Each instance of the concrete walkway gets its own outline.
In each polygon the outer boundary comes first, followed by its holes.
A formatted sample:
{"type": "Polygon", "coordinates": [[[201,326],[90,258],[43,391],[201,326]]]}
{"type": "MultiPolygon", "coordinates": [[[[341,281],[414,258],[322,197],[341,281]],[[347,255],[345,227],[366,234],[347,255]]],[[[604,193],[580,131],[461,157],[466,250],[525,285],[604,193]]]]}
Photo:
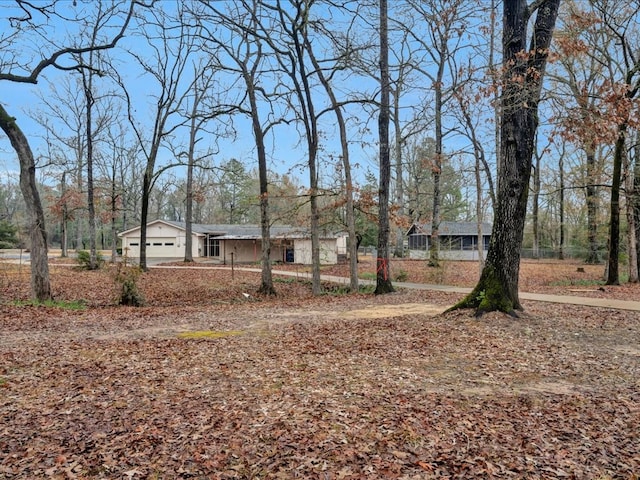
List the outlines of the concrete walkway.
{"type": "MultiPolygon", "coordinates": [[[[526,300],[553,303],[566,304],[634,311],[640,311],[640,301],[618,300],[613,299],[582,297],[567,295],[559,295],[519,292],[520,300],[526,300]]],[[[472,288],[403,282],[393,282],[393,287],[420,290],[428,290],[467,294],[471,292],[472,288]]],[[[272,274],[307,279],[312,279],[311,273],[290,271],[272,270],[272,274]]],[[[349,285],[349,278],[322,274],[321,280],[340,284],[349,285]]],[[[235,270],[260,273],[261,269],[257,268],[235,267],[235,270]]],[[[193,268],[188,266],[169,266],[155,265],[148,268],[193,268]]],[[[230,266],[213,266],[211,267],[197,267],[197,268],[230,270],[230,266]]],[[[361,279],[358,281],[362,285],[375,285],[376,281],[361,279]]]]}

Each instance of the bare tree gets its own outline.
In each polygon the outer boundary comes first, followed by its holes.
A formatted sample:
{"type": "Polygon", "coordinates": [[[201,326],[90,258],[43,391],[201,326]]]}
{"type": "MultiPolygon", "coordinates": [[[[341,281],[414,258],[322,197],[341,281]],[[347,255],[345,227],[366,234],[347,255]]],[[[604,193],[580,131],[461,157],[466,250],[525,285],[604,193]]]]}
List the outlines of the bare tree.
{"type": "Polygon", "coordinates": [[[265,86],[266,80],[271,79],[273,74],[267,60],[265,39],[260,35],[259,15],[262,15],[260,0],[243,0],[229,6],[231,11],[227,12],[221,10],[214,4],[204,1],[203,8],[213,15],[209,18],[201,17],[208,41],[214,44],[229,63],[222,65],[225,71],[237,77],[246,90],[246,96],[237,104],[241,113],[249,117],[256,148],[259,178],[260,223],[262,240],[261,245],[261,285],[258,290],[261,294],[276,295],[271,270],[271,253],[268,164],[266,139],[274,127],[285,120],[268,109],[273,106],[274,99],[280,95],[278,91],[279,86],[276,80],[274,90],[265,86]]]}
{"type": "Polygon", "coordinates": [[[185,123],[185,119],[177,115],[190,89],[190,80],[185,78],[190,59],[197,49],[194,38],[184,17],[185,13],[181,2],[177,2],[177,13],[175,17],[160,9],[155,9],[142,19],[143,38],[146,42],[151,54],[145,54],[135,51],[129,51],[147,78],[152,79],[158,90],[150,95],[155,98],[152,117],[153,125],[150,135],[143,129],[148,119],[147,112],[136,115],[137,110],[127,80],[119,76],[114,69],[113,73],[124,92],[127,102],[127,116],[146,160],[142,181],[140,225],[140,267],[144,270],[148,269],[146,252],[147,226],[149,215],[150,198],[154,183],[160,174],[178,163],[170,163],[157,170],[156,165],[161,148],[166,145],[172,134],[185,123]]]}
{"type": "MultiPolygon", "coordinates": [[[[35,84],[44,70],[49,67],[70,71],[82,69],[82,66],[73,61],[73,56],[95,51],[113,48],[122,37],[127,28],[137,2],[132,0],[125,11],[120,10],[114,13],[114,19],[120,23],[116,33],[112,38],[103,40],[91,46],[78,46],[62,47],[50,44],[41,46],[42,58],[33,64],[30,57],[25,60],[20,49],[21,43],[24,39],[21,35],[35,32],[36,36],[44,42],[47,37],[46,22],[37,23],[36,18],[55,18],[64,22],[73,22],[56,12],[54,4],[38,5],[27,2],[18,3],[21,14],[10,18],[15,31],[2,33],[3,48],[8,54],[0,67],[0,80],[35,84]],[[71,60],[69,64],[62,63],[71,60]]],[[[29,142],[14,118],[6,110],[3,104],[0,104],[0,127],[9,138],[20,163],[20,184],[29,217],[29,230],[31,254],[31,284],[32,296],[39,301],[49,300],[51,296],[48,263],[48,246],[44,214],[37,187],[35,172],[36,164],[29,142]]]]}
{"type": "Polygon", "coordinates": [[[627,152],[627,138],[629,130],[638,124],[634,100],[640,90],[640,54],[636,48],[640,33],[637,20],[640,12],[640,5],[634,1],[620,2],[613,10],[610,3],[602,0],[592,0],[596,10],[600,13],[603,24],[611,35],[616,39],[615,43],[619,50],[616,54],[614,78],[610,79],[612,87],[610,102],[612,108],[611,112],[616,124],[616,134],[613,158],[613,170],[610,205],[609,242],[606,284],[611,285],[619,285],[620,223],[620,194],[622,182],[622,168],[626,160],[627,152]]]}
{"type": "Polygon", "coordinates": [[[351,169],[349,142],[347,134],[347,126],[343,111],[344,106],[338,99],[330,81],[334,74],[335,70],[325,73],[318,59],[317,59],[309,36],[305,35],[303,44],[308,54],[317,75],[330,100],[330,108],[334,113],[338,122],[341,150],[341,156],[344,175],[345,186],[344,188],[347,230],[349,238],[348,252],[350,269],[350,288],[352,292],[358,292],[358,267],[356,231],[354,208],[354,183],[352,178],[351,169]]]}
{"type": "Polygon", "coordinates": [[[417,30],[412,32],[413,38],[425,51],[427,56],[435,66],[435,73],[426,67],[419,68],[430,82],[434,92],[435,151],[431,167],[433,177],[432,222],[429,262],[431,266],[439,266],[439,227],[441,219],[441,177],[444,158],[443,147],[445,134],[444,117],[446,104],[453,99],[455,89],[460,87],[457,84],[458,69],[455,62],[455,57],[465,46],[463,41],[471,6],[464,0],[425,0],[412,3],[413,10],[431,26],[427,31],[427,35],[419,35],[417,30]]]}

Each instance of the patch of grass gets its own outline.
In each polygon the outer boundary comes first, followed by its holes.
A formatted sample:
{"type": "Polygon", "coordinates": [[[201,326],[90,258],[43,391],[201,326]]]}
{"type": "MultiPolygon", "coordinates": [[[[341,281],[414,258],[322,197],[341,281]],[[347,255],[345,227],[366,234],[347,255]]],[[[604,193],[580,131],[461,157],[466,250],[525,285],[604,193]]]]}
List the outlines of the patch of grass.
{"type": "Polygon", "coordinates": [[[14,305],[19,306],[34,306],[55,307],[70,310],[84,310],[88,307],[85,300],[74,300],[70,301],[58,300],[50,300],[41,302],[34,300],[28,300],[26,301],[18,301],[14,302],[14,305]]]}
{"type": "Polygon", "coordinates": [[[377,274],[373,272],[364,272],[359,274],[359,278],[367,280],[376,280],[377,276],[377,274]]]}
{"type": "Polygon", "coordinates": [[[272,279],[274,283],[288,284],[292,284],[298,282],[298,279],[297,279],[293,277],[276,277],[272,279]]]}
{"type": "Polygon", "coordinates": [[[8,381],[4,378],[0,377],[0,388],[5,387],[8,385],[8,381]]]}
{"type": "MultiPolygon", "coordinates": [[[[323,287],[324,292],[322,293],[325,295],[337,296],[344,295],[348,295],[352,293],[350,286],[345,284],[324,284],[323,287]]],[[[375,285],[359,285],[358,292],[365,294],[372,294],[375,289],[375,285]]]]}
{"type": "Polygon", "coordinates": [[[223,338],[233,336],[241,335],[245,332],[236,330],[228,331],[215,331],[208,330],[204,331],[199,331],[183,332],[176,335],[180,338],[187,339],[194,339],[207,338],[212,339],[223,338]]]}

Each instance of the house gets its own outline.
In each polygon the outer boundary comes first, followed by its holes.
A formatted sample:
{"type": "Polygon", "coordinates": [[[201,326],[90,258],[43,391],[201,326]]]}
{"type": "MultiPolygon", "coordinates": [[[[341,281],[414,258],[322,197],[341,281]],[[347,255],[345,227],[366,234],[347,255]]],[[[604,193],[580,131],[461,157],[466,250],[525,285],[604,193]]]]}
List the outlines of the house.
{"type": "MultiPolygon", "coordinates": [[[[243,263],[255,263],[261,261],[261,252],[262,240],[260,225],[214,225],[192,224],[192,254],[193,258],[204,257],[218,263],[228,264],[232,262],[243,263]]],[[[272,261],[277,262],[307,264],[311,264],[311,238],[306,228],[276,225],[270,228],[272,261]]],[[[186,224],[182,222],[155,220],[147,224],[146,256],[150,258],[184,258],[185,252],[186,224]]],[[[322,264],[337,264],[338,255],[346,252],[346,235],[323,232],[320,236],[320,260],[322,264]]],[[[122,241],[122,252],[131,258],[137,258],[140,254],[140,226],[118,233],[122,241]]]]}
{"type": "MultiPolygon", "coordinates": [[[[440,258],[454,260],[478,260],[478,222],[455,222],[441,221],[438,232],[440,241],[440,258]]],[[[431,223],[421,224],[414,223],[407,232],[409,253],[410,258],[428,258],[431,241],[431,233],[432,227],[431,223]]],[[[485,253],[488,249],[492,227],[490,223],[483,222],[481,226],[482,232],[482,249],[485,253]]]]}

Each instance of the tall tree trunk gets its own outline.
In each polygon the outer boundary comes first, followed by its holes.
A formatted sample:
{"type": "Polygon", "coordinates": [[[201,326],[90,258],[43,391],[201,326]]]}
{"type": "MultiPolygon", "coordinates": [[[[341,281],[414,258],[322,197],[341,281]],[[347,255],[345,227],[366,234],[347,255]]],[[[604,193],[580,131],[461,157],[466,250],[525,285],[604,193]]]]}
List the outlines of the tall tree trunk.
{"type": "Polygon", "coordinates": [[[520,256],[528,198],[535,138],[538,124],[537,111],[549,48],[556,19],[560,0],[544,0],[537,4],[538,9],[530,48],[526,56],[527,25],[531,15],[525,0],[505,0],[503,4],[503,19],[504,85],[501,97],[502,110],[501,135],[501,158],[496,206],[490,245],[485,265],[478,283],[471,293],[452,308],[475,308],[478,315],[484,312],[497,310],[515,315],[515,311],[522,309],[518,294],[520,256]]]}
{"type": "Polygon", "coordinates": [[[0,104],[0,127],[7,136],[18,157],[20,165],[20,187],[23,197],[28,217],[28,227],[30,243],[31,289],[32,297],[36,300],[42,302],[52,299],[48,262],[48,247],[44,213],[37,188],[35,160],[27,139],[23,132],[18,126],[15,119],[6,112],[4,106],[0,104]]]}
{"type": "Polygon", "coordinates": [[[147,244],[147,229],[149,206],[152,186],[153,184],[153,173],[155,166],[155,151],[152,146],[152,151],[148,160],[143,177],[143,184],[141,200],[140,240],[139,251],[139,266],[144,271],[148,271],[146,248],[147,244]]]}
{"type": "Polygon", "coordinates": [[[92,117],[94,101],[92,89],[93,72],[85,73],[84,70],[82,76],[86,106],[86,127],[87,164],[87,198],[90,254],[89,257],[89,269],[94,270],[98,268],[96,240],[96,222],[93,175],[93,140],[92,117]]]}
{"type": "Polygon", "coordinates": [[[483,215],[482,200],[483,202],[482,188],[480,152],[474,142],[475,162],[475,169],[474,169],[476,185],[476,212],[478,236],[477,239],[478,266],[480,273],[484,267],[484,243],[483,220],[483,215]]]}
{"type": "Polygon", "coordinates": [[[539,206],[540,184],[540,155],[534,147],[535,163],[533,177],[533,184],[534,188],[533,195],[532,215],[533,231],[533,258],[537,259],[540,257],[539,248],[539,206]]]}
{"type": "Polygon", "coordinates": [[[116,183],[116,174],[115,155],[114,157],[114,164],[112,165],[111,176],[110,208],[110,223],[112,240],[111,241],[111,263],[115,264],[117,260],[117,228],[116,221],[118,210],[118,193],[116,183]]]}
{"type": "Polygon", "coordinates": [[[560,184],[559,189],[559,206],[560,228],[560,234],[559,257],[560,260],[564,260],[565,234],[565,195],[564,188],[565,190],[564,175],[564,148],[559,159],[559,180],[560,184]]]}
{"type": "Polygon", "coordinates": [[[61,258],[68,258],[68,208],[66,202],[66,171],[62,173],[61,186],[61,194],[63,202],[62,204],[61,221],[61,258]]]}
{"type": "Polygon", "coordinates": [[[587,181],[586,189],[587,218],[588,252],[585,262],[588,264],[597,264],[601,262],[598,246],[597,228],[598,226],[597,212],[598,202],[596,182],[596,152],[594,146],[589,146],[585,149],[586,155],[587,181]]]}
{"type": "Polygon", "coordinates": [[[637,228],[635,224],[634,207],[634,175],[628,158],[626,158],[624,167],[626,183],[625,188],[625,210],[627,221],[627,240],[628,262],[628,283],[638,283],[639,279],[638,270],[638,257],[636,232],[637,228]]]}
{"type": "Polygon", "coordinates": [[[245,70],[244,75],[245,82],[250,103],[252,126],[257,151],[260,197],[259,201],[260,205],[260,220],[262,241],[261,254],[262,269],[261,270],[261,285],[258,290],[260,294],[271,295],[277,295],[273,283],[270,255],[271,250],[269,208],[268,189],[268,181],[267,158],[262,127],[258,114],[258,104],[256,95],[255,86],[249,72],[245,70]]]}
{"type": "Polygon", "coordinates": [[[443,102],[442,81],[444,73],[445,62],[448,56],[448,50],[446,41],[443,41],[439,51],[441,56],[435,81],[433,87],[435,91],[435,155],[432,161],[433,193],[432,218],[431,241],[429,251],[429,265],[435,267],[440,266],[440,243],[439,230],[441,219],[440,209],[441,205],[441,178],[443,159],[443,137],[442,116],[443,102]]]}
{"type": "Polygon", "coordinates": [[[637,131],[633,150],[633,183],[632,206],[633,211],[635,232],[636,250],[636,268],[640,275],[640,256],[638,252],[640,249],[640,131],[637,131]]]}
{"type": "Polygon", "coordinates": [[[358,280],[357,253],[358,243],[356,239],[355,217],[353,195],[354,190],[352,177],[346,124],[340,104],[331,86],[313,52],[308,36],[305,36],[305,46],[315,70],[331,102],[331,107],[336,116],[339,128],[341,149],[345,183],[346,220],[349,239],[348,251],[350,272],[350,290],[357,293],[359,289],[358,280]]]}
{"type": "MultiPolygon", "coordinates": [[[[404,192],[402,143],[400,116],[400,85],[401,79],[399,78],[394,94],[394,101],[393,106],[394,112],[393,116],[394,134],[395,177],[396,178],[395,187],[395,201],[398,209],[397,214],[401,219],[405,213],[404,202],[404,192]]],[[[404,257],[404,247],[405,231],[401,225],[396,225],[395,257],[404,257]]]]}
{"type": "Polygon", "coordinates": [[[606,285],[619,285],[620,226],[620,197],[622,170],[622,166],[625,154],[626,142],[626,132],[627,128],[626,124],[621,124],[618,129],[618,136],[614,148],[613,167],[612,186],[611,191],[608,259],[606,285]]]}
{"type": "Polygon", "coordinates": [[[390,86],[388,57],[389,53],[388,38],[388,9],[387,0],[380,0],[380,74],[381,92],[380,109],[378,122],[380,159],[379,198],[379,227],[377,249],[376,272],[376,285],[375,294],[382,294],[394,292],[390,276],[389,259],[389,238],[390,234],[389,219],[389,206],[390,162],[389,140],[390,106],[389,98],[390,94],[390,86]]]}
{"type": "Polygon", "coordinates": [[[189,139],[187,172],[186,191],[186,214],[185,251],[184,262],[193,262],[193,241],[192,237],[193,211],[193,174],[195,159],[195,146],[197,141],[196,137],[197,133],[197,109],[200,103],[200,97],[198,92],[196,91],[191,114],[190,134],[189,139]]]}

